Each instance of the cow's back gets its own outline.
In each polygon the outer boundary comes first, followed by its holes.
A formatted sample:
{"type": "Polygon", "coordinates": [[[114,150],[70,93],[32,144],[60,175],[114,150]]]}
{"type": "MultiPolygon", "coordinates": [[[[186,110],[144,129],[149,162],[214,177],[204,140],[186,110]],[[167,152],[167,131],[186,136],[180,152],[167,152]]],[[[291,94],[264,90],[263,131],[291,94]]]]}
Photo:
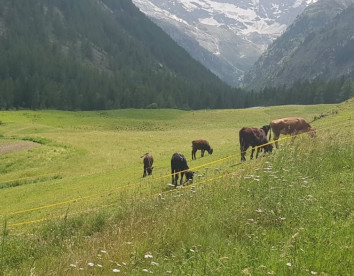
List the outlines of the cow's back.
{"type": "Polygon", "coordinates": [[[192,147],[197,150],[201,149],[208,150],[210,149],[210,145],[208,141],[207,140],[203,140],[202,139],[198,140],[193,140],[192,143],[192,147]]]}
{"type": "Polygon", "coordinates": [[[301,131],[306,131],[308,130],[310,126],[309,125],[304,118],[300,117],[286,117],[288,118],[277,119],[270,122],[270,125],[272,130],[276,135],[283,134],[292,134],[301,131]]]}

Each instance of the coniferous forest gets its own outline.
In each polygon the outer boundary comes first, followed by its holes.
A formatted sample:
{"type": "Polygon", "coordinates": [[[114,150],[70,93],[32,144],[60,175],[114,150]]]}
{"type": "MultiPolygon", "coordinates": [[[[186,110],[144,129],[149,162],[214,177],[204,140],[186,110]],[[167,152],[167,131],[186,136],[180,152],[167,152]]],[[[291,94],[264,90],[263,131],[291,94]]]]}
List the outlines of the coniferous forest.
{"type": "Polygon", "coordinates": [[[0,0],[0,109],[50,109],[83,110],[130,108],[169,108],[192,109],[217,108],[240,108],[261,105],[329,103],[338,102],[354,96],[354,83],[349,77],[331,81],[319,80],[297,83],[291,88],[266,88],[259,92],[247,92],[239,88],[231,88],[191,57],[158,27],[154,24],[134,6],[130,0],[53,0],[49,1],[43,0],[0,0]]]}
{"type": "Polygon", "coordinates": [[[193,59],[160,29],[148,19],[128,0],[106,0],[102,1],[92,0],[36,0],[31,1],[21,0],[16,1],[0,0],[0,105],[1,109],[18,108],[48,108],[74,110],[129,108],[143,108],[150,106],[172,108],[221,108],[240,107],[241,103],[238,96],[238,90],[232,89],[222,82],[214,75],[193,59]]]}

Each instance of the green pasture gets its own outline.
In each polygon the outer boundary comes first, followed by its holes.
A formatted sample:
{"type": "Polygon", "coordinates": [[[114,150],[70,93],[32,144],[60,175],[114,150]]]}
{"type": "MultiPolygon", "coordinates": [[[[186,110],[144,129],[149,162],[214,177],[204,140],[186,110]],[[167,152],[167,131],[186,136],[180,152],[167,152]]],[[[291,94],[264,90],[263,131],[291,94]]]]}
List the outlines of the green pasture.
{"type": "Polygon", "coordinates": [[[0,266],[7,275],[57,275],[110,275],[117,272],[126,275],[142,275],[150,272],[160,275],[263,275],[271,273],[278,275],[321,275],[351,275],[353,271],[353,245],[354,123],[354,100],[338,105],[286,106],[233,110],[206,110],[192,111],[170,110],[122,110],[79,112],[55,111],[0,111],[0,146],[22,140],[38,142],[40,146],[0,155],[0,218],[3,223],[0,266]],[[289,116],[302,116],[318,129],[315,140],[303,134],[294,141],[286,140],[271,155],[251,161],[247,152],[247,162],[240,163],[238,132],[242,126],[260,127],[275,119],[289,116]],[[181,152],[186,156],[190,167],[196,172],[194,184],[182,189],[171,189],[170,158],[174,152],[181,152]],[[212,156],[206,153],[203,159],[197,152],[197,160],[191,160],[191,141],[195,139],[207,139],[215,150],[212,156]],[[153,176],[142,179],[143,167],[140,156],[148,151],[155,157],[153,176]]]}

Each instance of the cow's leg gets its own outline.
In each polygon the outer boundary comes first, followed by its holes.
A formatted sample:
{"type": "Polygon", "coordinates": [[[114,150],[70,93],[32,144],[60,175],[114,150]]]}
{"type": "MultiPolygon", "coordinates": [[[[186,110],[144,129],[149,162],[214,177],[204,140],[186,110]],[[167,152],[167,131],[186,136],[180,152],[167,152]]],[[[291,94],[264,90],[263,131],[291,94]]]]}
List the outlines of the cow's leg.
{"type": "Polygon", "coordinates": [[[194,149],[192,149],[192,160],[195,159],[196,159],[196,150],[194,149]]]}
{"type": "Polygon", "coordinates": [[[172,184],[176,186],[175,183],[175,173],[174,175],[175,171],[173,170],[171,170],[172,180],[172,184]]]}
{"type": "Polygon", "coordinates": [[[178,179],[179,177],[179,173],[176,173],[175,178],[175,184],[174,182],[175,186],[176,188],[177,186],[178,179]]]}
{"type": "Polygon", "coordinates": [[[144,168],[143,177],[147,176],[146,175],[146,168],[144,168]]]}
{"type": "Polygon", "coordinates": [[[203,148],[201,151],[201,157],[204,157],[204,154],[205,150],[203,148]]]}
{"type": "Polygon", "coordinates": [[[276,133],[274,133],[274,138],[272,139],[276,142],[275,143],[277,150],[279,148],[278,143],[278,141],[280,134],[276,133]]]}
{"type": "Polygon", "coordinates": [[[253,146],[251,153],[250,159],[253,159],[253,155],[254,155],[255,148],[253,146]]]}
{"type": "Polygon", "coordinates": [[[245,154],[246,156],[246,151],[248,147],[241,146],[240,148],[241,154],[241,162],[244,161],[246,161],[245,154]]]}
{"type": "Polygon", "coordinates": [[[256,154],[256,160],[258,158],[259,154],[259,153],[261,150],[260,146],[259,148],[258,146],[256,154]]]}
{"type": "Polygon", "coordinates": [[[297,132],[293,132],[295,133],[291,134],[292,138],[291,139],[291,143],[294,143],[295,139],[298,134],[297,132]]]}
{"type": "Polygon", "coordinates": [[[182,181],[183,181],[184,172],[181,172],[181,176],[180,183],[181,187],[183,185],[182,181]]]}

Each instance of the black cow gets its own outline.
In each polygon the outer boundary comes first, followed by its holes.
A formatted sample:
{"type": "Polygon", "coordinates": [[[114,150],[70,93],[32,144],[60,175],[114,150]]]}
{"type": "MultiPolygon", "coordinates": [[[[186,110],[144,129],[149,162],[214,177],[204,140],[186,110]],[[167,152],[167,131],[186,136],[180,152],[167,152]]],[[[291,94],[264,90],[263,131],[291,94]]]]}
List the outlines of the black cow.
{"type": "Polygon", "coordinates": [[[154,161],[153,156],[151,154],[147,153],[140,157],[143,158],[143,162],[144,168],[143,177],[147,176],[145,175],[150,175],[152,174],[153,166],[152,166],[154,161]]]}
{"type": "Polygon", "coordinates": [[[177,187],[178,175],[179,171],[181,175],[180,184],[181,185],[183,185],[182,181],[183,179],[184,174],[186,175],[186,179],[185,183],[189,180],[193,180],[194,172],[190,171],[185,157],[183,154],[177,153],[172,154],[171,163],[172,184],[174,184],[176,188],[177,187]]]}
{"type": "MultiPolygon", "coordinates": [[[[252,148],[252,152],[250,158],[253,159],[253,155],[255,150],[254,147],[269,143],[268,142],[266,134],[266,133],[263,128],[249,128],[243,127],[239,132],[239,138],[241,154],[241,161],[246,161],[245,154],[246,156],[246,151],[250,145],[252,148]]],[[[259,153],[262,147],[263,149],[264,147],[265,152],[272,152],[273,146],[270,144],[260,147],[257,148],[256,158],[258,158],[259,153]]],[[[268,133],[269,129],[269,127],[267,131],[268,133]]]]}
{"type": "Polygon", "coordinates": [[[210,154],[214,153],[213,152],[213,148],[211,148],[209,142],[205,140],[196,140],[192,141],[192,159],[196,159],[196,154],[197,150],[201,150],[201,157],[205,156],[204,155],[205,150],[210,154]]]}

